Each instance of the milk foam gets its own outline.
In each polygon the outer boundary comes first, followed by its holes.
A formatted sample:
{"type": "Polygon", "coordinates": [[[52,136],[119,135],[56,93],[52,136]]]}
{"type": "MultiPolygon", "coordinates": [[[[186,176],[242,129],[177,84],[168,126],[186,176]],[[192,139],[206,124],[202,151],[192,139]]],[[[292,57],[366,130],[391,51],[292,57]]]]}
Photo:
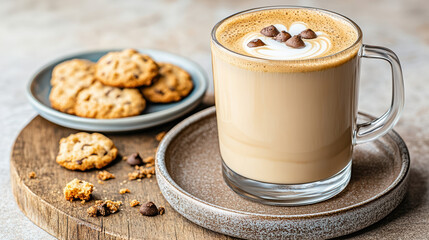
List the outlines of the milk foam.
{"type": "MultiPolygon", "coordinates": [[[[243,49],[251,56],[273,60],[285,60],[304,59],[315,58],[325,54],[332,48],[332,44],[326,33],[319,31],[316,32],[317,38],[313,39],[303,39],[306,47],[300,48],[294,48],[287,46],[284,42],[282,43],[275,40],[273,38],[267,37],[258,32],[253,32],[248,34],[243,37],[242,44],[243,49]],[[259,39],[267,45],[264,46],[251,48],[246,45],[253,39],[259,39]]],[[[292,36],[297,35],[308,28],[306,24],[302,22],[295,22],[290,25],[289,29],[281,24],[274,24],[279,32],[284,31],[289,32],[292,36]]]]}

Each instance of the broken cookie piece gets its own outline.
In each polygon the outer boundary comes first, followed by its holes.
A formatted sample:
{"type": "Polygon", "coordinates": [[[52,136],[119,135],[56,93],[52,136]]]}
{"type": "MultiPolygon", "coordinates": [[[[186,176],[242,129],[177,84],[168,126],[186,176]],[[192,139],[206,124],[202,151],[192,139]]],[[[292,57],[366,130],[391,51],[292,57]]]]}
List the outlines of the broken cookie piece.
{"type": "Polygon", "coordinates": [[[37,177],[36,173],[33,171],[28,174],[29,179],[33,179],[37,177]]]}
{"type": "Polygon", "coordinates": [[[135,199],[131,201],[130,204],[131,207],[134,207],[140,204],[141,203],[137,200],[135,199]]]}
{"type": "Polygon", "coordinates": [[[150,157],[147,157],[143,159],[143,163],[145,164],[145,167],[151,167],[149,166],[148,165],[148,164],[153,165],[155,162],[155,158],[152,156],[148,156],[150,157]]]}
{"type": "Polygon", "coordinates": [[[130,190],[127,188],[123,188],[121,189],[120,189],[119,193],[121,194],[130,193],[130,190]]]}
{"type": "Polygon", "coordinates": [[[155,162],[155,158],[152,156],[151,156],[144,158],[142,161],[144,165],[145,166],[137,166],[136,164],[135,169],[136,171],[133,172],[128,174],[129,181],[130,180],[132,180],[146,178],[151,178],[154,174],[155,176],[155,170],[154,166],[155,162]]]}
{"type": "Polygon", "coordinates": [[[151,178],[155,173],[155,169],[154,166],[148,167],[147,168],[142,166],[136,166],[136,171],[133,172],[128,174],[128,179],[131,180],[147,178],[151,178]]]}
{"type": "Polygon", "coordinates": [[[115,179],[115,175],[105,170],[101,171],[100,171],[97,176],[98,179],[101,180],[105,181],[111,179],[115,179]]]}
{"type": "Polygon", "coordinates": [[[163,215],[165,212],[165,208],[163,207],[159,207],[158,209],[158,213],[159,215],[163,215]]]}
{"type": "Polygon", "coordinates": [[[164,131],[159,133],[158,133],[155,138],[156,138],[157,141],[161,141],[166,134],[166,132],[164,131]]]}
{"type": "Polygon", "coordinates": [[[90,198],[94,188],[93,184],[77,179],[75,179],[68,183],[64,189],[64,193],[65,199],[69,201],[73,201],[75,199],[85,200],[89,200],[90,198]]]}
{"type": "Polygon", "coordinates": [[[119,206],[123,204],[122,203],[121,201],[117,201],[105,200],[106,201],[101,200],[97,200],[95,203],[95,205],[87,209],[87,211],[88,215],[92,217],[103,216],[107,216],[111,214],[115,213],[119,211],[119,206]]]}

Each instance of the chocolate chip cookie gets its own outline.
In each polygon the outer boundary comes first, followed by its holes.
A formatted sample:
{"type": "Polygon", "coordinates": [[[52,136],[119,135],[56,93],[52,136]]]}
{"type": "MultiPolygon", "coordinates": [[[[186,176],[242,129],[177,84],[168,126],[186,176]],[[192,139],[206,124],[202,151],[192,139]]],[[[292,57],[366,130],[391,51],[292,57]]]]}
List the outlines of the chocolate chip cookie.
{"type": "Polygon", "coordinates": [[[51,85],[54,86],[60,83],[68,82],[72,81],[76,81],[78,80],[84,82],[93,82],[95,69],[95,63],[88,60],[82,59],[73,59],[61,63],[55,66],[52,72],[51,85]]]}
{"type": "Polygon", "coordinates": [[[59,143],[59,152],[56,158],[56,162],[67,169],[74,170],[79,170],[83,171],[95,168],[102,168],[107,165],[116,158],[118,150],[110,139],[99,133],[90,133],[80,132],[61,139],[59,143]]]}
{"type": "Polygon", "coordinates": [[[143,94],[146,99],[152,102],[159,103],[165,103],[178,101],[189,94],[193,87],[193,83],[190,75],[186,71],[179,67],[172,64],[166,63],[159,63],[159,74],[153,85],[146,87],[141,90],[143,94]]]}
{"type": "MultiPolygon", "coordinates": [[[[70,114],[75,114],[75,105],[77,96],[81,90],[91,85],[91,83],[81,82],[76,79],[75,84],[69,83],[60,83],[52,87],[49,97],[52,107],[57,110],[70,114]]],[[[71,82],[73,80],[67,80],[71,82]]]]}
{"type": "Polygon", "coordinates": [[[140,114],[144,109],[146,105],[146,102],[138,90],[125,88],[123,89],[114,87],[106,86],[97,81],[88,88],[84,89],[78,94],[75,109],[75,115],[82,117],[104,119],[128,117],[140,114]]]}
{"type": "Polygon", "coordinates": [[[120,52],[110,52],[98,60],[96,67],[95,76],[99,81],[108,86],[132,88],[151,84],[153,79],[158,74],[158,66],[149,56],[141,54],[133,49],[127,49],[120,52]]]}
{"type": "Polygon", "coordinates": [[[73,114],[75,113],[74,108],[77,96],[79,92],[83,89],[89,87],[95,80],[94,75],[95,67],[94,69],[95,64],[89,61],[85,60],[78,59],[74,59],[69,61],[64,62],[56,66],[53,71],[51,81],[52,88],[49,97],[51,104],[53,108],[66,113],[73,114]]]}

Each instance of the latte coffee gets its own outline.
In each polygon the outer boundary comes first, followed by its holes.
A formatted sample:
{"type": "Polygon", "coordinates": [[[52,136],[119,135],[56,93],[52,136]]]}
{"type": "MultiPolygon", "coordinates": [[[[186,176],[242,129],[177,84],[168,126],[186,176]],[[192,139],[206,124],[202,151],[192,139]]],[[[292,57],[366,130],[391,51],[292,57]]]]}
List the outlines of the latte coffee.
{"type": "Polygon", "coordinates": [[[357,109],[357,94],[359,63],[358,55],[359,45],[358,30],[351,24],[342,18],[320,11],[302,8],[284,8],[249,12],[231,17],[220,23],[214,33],[216,41],[212,41],[212,59],[220,149],[222,158],[227,167],[243,177],[267,183],[286,184],[297,184],[314,182],[331,177],[347,167],[351,160],[357,109]],[[308,28],[313,34],[312,39],[305,39],[303,34],[308,28]],[[288,44],[287,39],[299,41],[301,45],[288,44]],[[260,31],[268,26],[272,28],[260,31]],[[248,44],[252,41],[258,44],[248,44]],[[276,37],[281,33],[285,35],[276,37]]]}

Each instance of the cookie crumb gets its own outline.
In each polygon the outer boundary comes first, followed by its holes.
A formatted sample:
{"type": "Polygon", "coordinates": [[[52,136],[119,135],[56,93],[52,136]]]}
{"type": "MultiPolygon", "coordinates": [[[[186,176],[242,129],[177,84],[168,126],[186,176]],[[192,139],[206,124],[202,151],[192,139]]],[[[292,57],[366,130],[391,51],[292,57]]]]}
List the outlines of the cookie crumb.
{"type": "Polygon", "coordinates": [[[164,137],[166,134],[166,133],[167,132],[163,131],[159,133],[158,133],[155,138],[156,138],[157,141],[161,141],[164,137]]]}
{"type": "Polygon", "coordinates": [[[121,194],[130,193],[130,190],[127,188],[123,188],[121,189],[120,189],[119,193],[121,194]]]}
{"type": "Polygon", "coordinates": [[[143,163],[148,164],[154,164],[155,162],[155,158],[152,156],[148,156],[150,157],[147,157],[143,159],[143,163]]]}
{"type": "Polygon", "coordinates": [[[128,178],[129,180],[133,180],[145,178],[149,178],[156,173],[155,172],[155,168],[152,166],[147,168],[142,166],[141,166],[133,172],[128,174],[128,178]]]}
{"type": "Polygon", "coordinates": [[[104,182],[100,180],[98,180],[99,185],[100,184],[104,184],[104,182]]]}
{"type": "Polygon", "coordinates": [[[141,203],[137,200],[135,199],[131,201],[130,204],[131,207],[134,207],[140,204],[141,203]]]}
{"type": "Polygon", "coordinates": [[[165,212],[165,208],[163,207],[159,207],[158,209],[158,213],[159,215],[163,215],[165,212]]]}
{"type": "Polygon", "coordinates": [[[155,158],[152,156],[150,156],[143,159],[144,166],[134,166],[134,167],[136,171],[133,172],[128,174],[128,178],[129,180],[133,180],[145,178],[151,178],[154,174],[155,176],[155,170],[154,166],[155,162],[155,158]]]}
{"type": "Polygon", "coordinates": [[[105,200],[106,201],[101,200],[97,200],[95,203],[95,205],[90,207],[87,210],[88,215],[92,217],[103,216],[107,216],[113,213],[115,213],[119,211],[119,206],[123,204],[122,203],[121,201],[117,201],[105,200]]]}
{"type": "Polygon", "coordinates": [[[33,171],[28,174],[29,179],[33,179],[37,177],[36,173],[33,171]]]}
{"type": "Polygon", "coordinates": [[[83,200],[81,202],[82,205],[86,203],[85,202],[87,201],[83,200]]]}
{"type": "Polygon", "coordinates": [[[93,191],[94,187],[91,183],[77,179],[75,179],[68,183],[64,189],[64,193],[65,199],[69,201],[73,201],[74,199],[89,200],[93,191]]]}
{"type": "Polygon", "coordinates": [[[100,171],[97,176],[98,179],[101,180],[105,181],[111,179],[115,179],[115,175],[105,170],[101,171],[100,171]]]}

